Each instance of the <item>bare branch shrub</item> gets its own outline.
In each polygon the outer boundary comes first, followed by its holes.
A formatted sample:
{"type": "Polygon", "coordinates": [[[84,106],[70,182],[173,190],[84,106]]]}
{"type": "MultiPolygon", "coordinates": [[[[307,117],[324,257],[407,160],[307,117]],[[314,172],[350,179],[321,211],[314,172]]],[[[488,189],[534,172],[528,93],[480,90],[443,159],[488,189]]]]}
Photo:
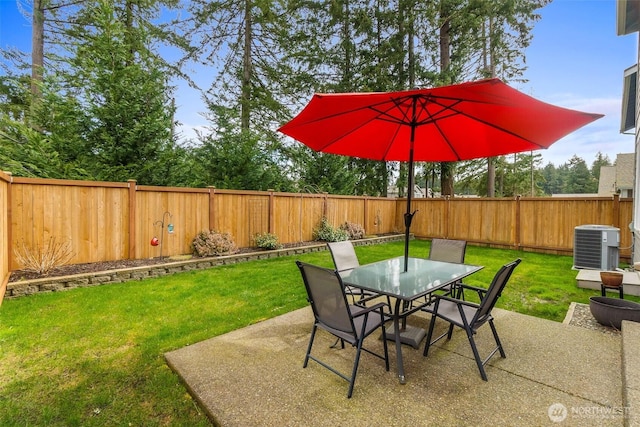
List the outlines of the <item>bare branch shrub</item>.
{"type": "Polygon", "coordinates": [[[192,247],[194,254],[200,257],[227,255],[239,252],[230,233],[224,233],[213,230],[199,232],[192,242],[192,247]]]}
{"type": "Polygon", "coordinates": [[[57,241],[53,235],[42,247],[34,247],[29,245],[23,240],[19,242],[14,250],[14,255],[24,270],[36,272],[40,274],[45,274],[54,269],[69,263],[74,255],[70,241],[62,242],[57,241]]]}
{"type": "Polygon", "coordinates": [[[365,231],[363,227],[359,224],[346,221],[340,225],[340,229],[345,231],[349,236],[349,240],[354,240],[363,239],[365,236],[365,231]]]}

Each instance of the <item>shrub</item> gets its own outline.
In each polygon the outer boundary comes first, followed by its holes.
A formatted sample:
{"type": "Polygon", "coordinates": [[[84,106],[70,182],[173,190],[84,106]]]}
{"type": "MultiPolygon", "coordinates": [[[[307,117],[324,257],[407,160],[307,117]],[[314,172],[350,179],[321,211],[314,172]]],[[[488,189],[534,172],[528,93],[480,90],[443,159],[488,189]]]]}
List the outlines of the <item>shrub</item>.
{"type": "Polygon", "coordinates": [[[363,239],[365,236],[365,229],[359,224],[348,222],[348,221],[340,225],[340,229],[346,231],[349,236],[349,240],[354,240],[363,239]]]}
{"type": "Polygon", "coordinates": [[[208,231],[203,231],[197,234],[192,243],[193,254],[201,257],[226,255],[236,253],[238,250],[230,234],[228,233],[223,233],[213,230],[208,231]]]}
{"type": "Polygon", "coordinates": [[[324,217],[323,217],[318,227],[313,230],[313,239],[317,241],[324,241],[329,242],[344,241],[349,239],[349,235],[346,231],[339,228],[335,228],[329,224],[328,220],[324,217]]]}
{"type": "Polygon", "coordinates": [[[259,248],[270,250],[281,249],[282,245],[278,243],[278,238],[275,234],[269,233],[261,233],[254,236],[255,245],[259,248]]]}
{"type": "Polygon", "coordinates": [[[64,243],[57,242],[55,237],[51,237],[47,243],[42,247],[29,247],[23,239],[14,250],[15,258],[21,265],[24,270],[31,271],[41,274],[45,274],[54,269],[68,263],[74,255],[71,248],[71,243],[68,241],[64,243]]]}

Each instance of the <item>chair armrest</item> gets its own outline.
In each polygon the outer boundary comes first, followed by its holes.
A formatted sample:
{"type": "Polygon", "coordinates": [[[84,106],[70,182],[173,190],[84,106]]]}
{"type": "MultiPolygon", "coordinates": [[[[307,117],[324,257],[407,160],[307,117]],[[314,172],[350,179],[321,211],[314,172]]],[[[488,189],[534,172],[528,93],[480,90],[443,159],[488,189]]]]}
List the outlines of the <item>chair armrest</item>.
{"type": "Polygon", "coordinates": [[[364,297],[356,301],[356,305],[360,305],[365,306],[366,303],[372,300],[377,299],[381,297],[382,296],[378,294],[374,294],[366,297],[364,297]]]}
{"type": "Polygon", "coordinates": [[[487,291],[487,289],[480,287],[470,285],[460,282],[458,285],[464,289],[468,289],[477,292],[480,298],[483,298],[487,291]]]}
{"type": "Polygon", "coordinates": [[[479,308],[479,304],[477,303],[472,302],[459,299],[452,298],[448,296],[444,295],[436,295],[435,298],[437,299],[441,299],[449,301],[456,304],[463,305],[464,305],[475,308],[479,308]]]}
{"type": "MultiPolygon", "coordinates": [[[[367,306],[353,305],[356,307],[361,310],[355,313],[352,313],[352,317],[358,317],[366,314],[370,312],[375,311],[384,307],[388,306],[386,303],[380,302],[372,306],[367,306]]],[[[384,314],[384,309],[383,312],[384,314]]]]}

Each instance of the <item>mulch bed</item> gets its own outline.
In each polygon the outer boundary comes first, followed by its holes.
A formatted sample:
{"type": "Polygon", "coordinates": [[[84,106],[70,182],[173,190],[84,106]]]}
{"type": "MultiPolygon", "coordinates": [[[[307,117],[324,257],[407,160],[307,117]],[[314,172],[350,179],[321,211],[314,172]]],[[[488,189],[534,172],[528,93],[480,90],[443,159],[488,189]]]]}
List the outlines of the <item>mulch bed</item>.
{"type": "MultiPolygon", "coordinates": [[[[34,271],[24,270],[18,270],[12,271],[9,280],[10,283],[19,281],[79,274],[106,271],[136,267],[163,264],[177,261],[176,257],[157,257],[155,258],[129,260],[131,259],[79,264],[71,264],[58,267],[46,273],[39,273],[34,271]]],[[[282,248],[292,248],[306,246],[320,243],[316,241],[312,242],[301,242],[288,244],[284,244],[282,248]]],[[[238,254],[261,252],[266,250],[254,247],[240,248],[238,254]]],[[[179,260],[188,259],[179,256],[179,260]]]]}

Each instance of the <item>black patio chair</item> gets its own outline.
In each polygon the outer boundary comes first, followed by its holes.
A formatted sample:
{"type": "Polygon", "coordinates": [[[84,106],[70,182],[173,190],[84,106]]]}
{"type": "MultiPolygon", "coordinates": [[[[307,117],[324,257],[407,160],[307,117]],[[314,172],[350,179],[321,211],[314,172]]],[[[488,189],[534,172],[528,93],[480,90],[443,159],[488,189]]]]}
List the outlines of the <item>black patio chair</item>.
{"type": "MultiPolygon", "coordinates": [[[[431,242],[428,259],[436,261],[455,263],[464,263],[467,242],[463,240],[442,239],[434,238],[431,242]]],[[[450,295],[455,298],[460,298],[464,300],[464,294],[461,281],[456,282],[445,286],[434,293],[430,293],[424,297],[424,303],[433,303],[436,294],[441,293],[445,295],[450,295]]],[[[411,302],[412,306],[416,303],[411,302]]],[[[429,312],[429,309],[424,310],[429,312]]]]}
{"type": "MultiPolygon", "coordinates": [[[[441,239],[434,238],[431,242],[429,254],[429,259],[431,260],[455,263],[464,264],[467,242],[463,240],[441,239]]],[[[453,284],[448,285],[441,289],[445,294],[449,294],[455,298],[462,299],[464,300],[464,294],[461,280],[453,284]]]]}
{"type": "Polygon", "coordinates": [[[385,361],[385,368],[389,372],[389,363],[385,325],[386,317],[383,310],[385,304],[381,302],[366,308],[358,306],[349,305],[340,276],[334,271],[298,261],[296,262],[301,272],[310,304],[315,318],[305,358],[303,368],[307,367],[310,358],[342,378],[349,382],[348,399],[352,395],[360,357],[362,350],[385,361]],[[352,371],[350,377],[344,374],[310,354],[318,327],[339,338],[344,349],[344,340],[356,348],[356,352],[352,371]],[[381,327],[384,356],[362,346],[364,339],[381,327]]]}
{"type": "Polygon", "coordinates": [[[495,353],[499,352],[502,358],[506,356],[496,330],[491,312],[513,272],[515,268],[522,260],[518,259],[503,266],[495,275],[488,289],[465,285],[461,285],[470,290],[476,291],[480,297],[480,303],[478,304],[448,297],[444,295],[436,295],[435,300],[430,309],[432,316],[423,355],[427,357],[429,347],[444,337],[450,340],[455,325],[465,330],[483,381],[488,381],[484,366],[495,353]],[[484,360],[481,360],[474,338],[477,330],[486,323],[490,325],[495,341],[497,345],[484,360]],[[450,323],[448,331],[431,341],[436,321],[438,317],[450,323]]]}
{"type": "MultiPolygon", "coordinates": [[[[360,265],[353,245],[351,241],[340,241],[338,242],[328,242],[327,245],[332,257],[336,270],[339,274],[343,274],[354,269],[360,265]]],[[[361,300],[375,298],[378,294],[358,288],[345,285],[345,293],[351,296],[354,303],[360,303],[364,305],[365,301],[361,300]]]]}

